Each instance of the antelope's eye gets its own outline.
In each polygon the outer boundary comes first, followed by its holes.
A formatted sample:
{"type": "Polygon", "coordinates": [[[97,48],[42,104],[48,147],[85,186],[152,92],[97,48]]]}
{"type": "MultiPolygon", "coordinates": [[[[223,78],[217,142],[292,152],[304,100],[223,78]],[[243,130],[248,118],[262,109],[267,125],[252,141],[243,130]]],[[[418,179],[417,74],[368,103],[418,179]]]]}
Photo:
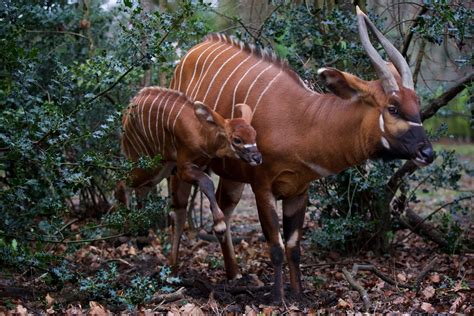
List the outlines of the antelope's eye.
{"type": "Polygon", "coordinates": [[[389,105],[388,110],[390,114],[394,115],[398,115],[399,113],[398,107],[391,105],[389,105]]]}
{"type": "Polygon", "coordinates": [[[234,137],[232,141],[233,141],[234,144],[239,145],[242,143],[242,140],[239,138],[234,137]]]}

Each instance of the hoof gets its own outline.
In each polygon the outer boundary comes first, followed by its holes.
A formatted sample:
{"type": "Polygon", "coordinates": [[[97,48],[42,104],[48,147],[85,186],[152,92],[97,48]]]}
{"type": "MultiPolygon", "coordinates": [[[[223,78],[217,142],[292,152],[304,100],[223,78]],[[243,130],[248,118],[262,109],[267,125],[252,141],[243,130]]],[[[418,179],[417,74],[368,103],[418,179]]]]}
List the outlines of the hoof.
{"type": "Polygon", "coordinates": [[[226,225],[224,221],[221,221],[214,225],[213,230],[217,236],[222,235],[225,233],[226,229],[226,225]]]}

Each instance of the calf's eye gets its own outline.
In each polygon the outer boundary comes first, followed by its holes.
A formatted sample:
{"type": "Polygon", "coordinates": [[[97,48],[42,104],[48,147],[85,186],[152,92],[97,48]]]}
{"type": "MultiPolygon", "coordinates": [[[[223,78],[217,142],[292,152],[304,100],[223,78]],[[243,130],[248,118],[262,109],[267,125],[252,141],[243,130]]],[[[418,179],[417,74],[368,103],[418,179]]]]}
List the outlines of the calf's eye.
{"type": "Polygon", "coordinates": [[[233,138],[233,143],[237,145],[240,145],[242,143],[241,139],[237,138],[233,138]]]}

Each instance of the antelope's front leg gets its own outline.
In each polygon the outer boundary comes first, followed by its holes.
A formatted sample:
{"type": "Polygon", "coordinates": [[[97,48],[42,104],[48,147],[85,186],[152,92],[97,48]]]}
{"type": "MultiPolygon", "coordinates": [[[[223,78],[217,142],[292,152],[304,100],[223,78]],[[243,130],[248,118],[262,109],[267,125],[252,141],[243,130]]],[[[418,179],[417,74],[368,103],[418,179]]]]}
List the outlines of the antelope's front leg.
{"type": "Polygon", "coordinates": [[[197,184],[201,190],[206,196],[209,200],[214,223],[213,227],[213,231],[216,233],[217,237],[222,237],[226,230],[226,225],[224,219],[224,215],[218,205],[215,195],[215,190],[214,185],[210,177],[206,173],[202,171],[195,165],[191,163],[186,163],[182,165],[178,165],[178,177],[184,181],[193,184],[197,184]]]}
{"type": "Polygon", "coordinates": [[[283,241],[280,234],[279,227],[279,221],[276,209],[276,199],[270,190],[261,190],[256,191],[253,187],[255,195],[258,211],[260,223],[265,237],[270,249],[270,255],[274,270],[274,281],[273,298],[276,303],[281,303],[284,296],[282,273],[282,269],[284,258],[284,248],[283,241]]]}
{"type": "Polygon", "coordinates": [[[181,237],[184,227],[186,219],[186,210],[188,202],[189,195],[191,190],[191,185],[188,183],[180,180],[175,176],[171,176],[171,185],[173,205],[173,212],[171,213],[173,228],[171,239],[172,243],[171,253],[169,258],[172,269],[176,273],[178,269],[178,256],[181,237]]]}
{"type": "Polygon", "coordinates": [[[289,268],[290,276],[290,283],[292,294],[296,296],[301,294],[302,290],[300,266],[300,242],[302,235],[302,231],[307,203],[308,197],[307,190],[301,195],[289,199],[283,200],[283,229],[286,249],[286,256],[289,268]]]}

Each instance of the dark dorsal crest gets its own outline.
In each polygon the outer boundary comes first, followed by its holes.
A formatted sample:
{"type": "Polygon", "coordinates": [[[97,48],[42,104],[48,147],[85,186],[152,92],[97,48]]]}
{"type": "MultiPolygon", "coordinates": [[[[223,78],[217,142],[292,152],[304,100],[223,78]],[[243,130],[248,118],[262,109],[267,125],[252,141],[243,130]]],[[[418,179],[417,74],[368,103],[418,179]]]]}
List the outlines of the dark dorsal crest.
{"type": "Polygon", "coordinates": [[[245,52],[265,61],[270,63],[281,69],[286,73],[294,80],[305,89],[310,90],[298,74],[289,66],[288,61],[278,56],[277,56],[275,52],[267,48],[260,48],[252,44],[245,43],[238,39],[234,37],[219,33],[211,33],[204,38],[204,40],[211,41],[217,41],[226,43],[240,49],[245,52]]]}

